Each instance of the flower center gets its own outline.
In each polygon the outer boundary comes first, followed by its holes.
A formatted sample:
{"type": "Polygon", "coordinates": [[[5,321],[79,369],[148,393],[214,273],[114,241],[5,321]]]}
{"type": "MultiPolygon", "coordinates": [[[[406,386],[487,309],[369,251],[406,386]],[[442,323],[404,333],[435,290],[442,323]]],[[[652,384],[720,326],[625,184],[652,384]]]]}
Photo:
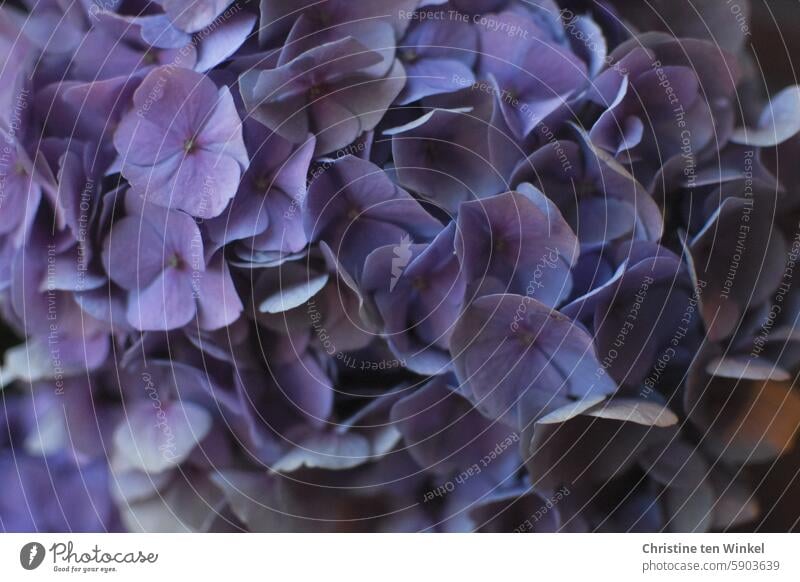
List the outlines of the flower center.
{"type": "Polygon", "coordinates": [[[315,20],[320,26],[322,28],[328,28],[332,20],[330,14],[324,9],[309,11],[308,15],[311,20],[315,20]]]}
{"type": "Polygon", "coordinates": [[[409,63],[413,63],[419,59],[418,53],[413,49],[404,49],[400,51],[402,59],[409,63]]]}
{"type": "Polygon", "coordinates": [[[583,180],[578,184],[577,191],[578,199],[583,199],[581,198],[587,197],[594,193],[597,189],[595,184],[589,180],[583,180]]]}
{"type": "Polygon", "coordinates": [[[194,138],[188,138],[184,143],[183,147],[184,151],[188,154],[192,153],[195,151],[197,147],[196,142],[194,138]]]}
{"type": "Polygon", "coordinates": [[[308,94],[308,98],[310,101],[314,101],[318,99],[323,95],[324,91],[324,87],[320,85],[314,85],[309,89],[308,94]]]}
{"type": "Polygon", "coordinates": [[[169,268],[178,269],[178,270],[182,269],[184,265],[184,261],[178,253],[174,253],[168,257],[167,261],[167,265],[169,268]]]}
{"type": "Polygon", "coordinates": [[[438,143],[429,139],[425,144],[425,152],[428,158],[435,158],[438,153],[438,143]]]}
{"type": "Polygon", "coordinates": [[[256,189],[261,192],[265,191],[269,188],[270,182],[267,176],[261,175],[254,178],[253,184],[256,189]]]}
{"type": "Polygon", "coordinates": [[[347,216],[348,219],[352,221],[356,219],[360,216],[361,213],[359,208],[355,207],[351,207],[348,211],[347,216]]]}

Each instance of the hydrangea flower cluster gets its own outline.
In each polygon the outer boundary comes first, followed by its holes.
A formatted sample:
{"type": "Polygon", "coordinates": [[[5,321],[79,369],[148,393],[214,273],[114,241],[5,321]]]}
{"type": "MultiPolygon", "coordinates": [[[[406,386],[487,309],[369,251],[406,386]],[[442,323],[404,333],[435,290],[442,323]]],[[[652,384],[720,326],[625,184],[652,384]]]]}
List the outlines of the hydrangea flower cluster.
{"type": "Polygon", "coordinates": [[[0,311],[22,343],[6,351],[0,373],[0,529],[7,531],[725,531],[760,514],[746,465],[772,462],[791,447],[800,421],[800,395],[793,384],[800,369],[800,202],[795,157],[800,151],[800,87],[762,98],[741,19],[716,0],[653,2],[658,14],[627,0],[186,0],[34,0],[0,8],[0,311]]]}

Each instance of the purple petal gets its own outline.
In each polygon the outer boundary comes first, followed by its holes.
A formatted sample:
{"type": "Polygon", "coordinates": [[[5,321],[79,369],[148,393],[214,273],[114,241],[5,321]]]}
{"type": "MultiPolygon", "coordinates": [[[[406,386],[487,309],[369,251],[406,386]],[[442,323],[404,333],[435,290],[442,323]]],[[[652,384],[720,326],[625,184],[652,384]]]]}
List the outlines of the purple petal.
{"type": "Polygon", "coordinates": [[[455,370],[465,394],[482,413],[491,418],[501,419],[511,426],[525,427],[531,422],[575,399],[613,393],[617,387],[603,371],[594,353],[591,337],[564,316],[531,298],[508,294],[481,297],[466,309],[457,324],[450,341],[455,370]]]}
{"type": "Polygon", "coordinates": [[[181,463],[210,431],[212,422],[209,413],[198,405],[188,402],[161,402],[162,408],[155,407],[153,402],[144,401],[128,409],[129,413],[117,429],[114,436],[116,450],[130,466],[151,473],[160,473],[181,463]]]}

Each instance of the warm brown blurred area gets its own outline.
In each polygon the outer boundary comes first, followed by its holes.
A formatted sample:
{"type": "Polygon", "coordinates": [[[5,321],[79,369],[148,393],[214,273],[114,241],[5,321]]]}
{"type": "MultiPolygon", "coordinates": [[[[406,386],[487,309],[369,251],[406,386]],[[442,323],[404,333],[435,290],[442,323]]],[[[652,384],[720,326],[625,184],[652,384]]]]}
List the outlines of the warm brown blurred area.
{"type": "Polygon", "coordinates": [[[771,532],[800,532],[800,447],[795,446],[794,450],[776,462],[774,466],[770,464],[754,467],[749,470],[751,481],[756,488],[756,493],[762,512],[760,519],[744,527],[739,528],[733,531],[746,532],[750,531],[771,532]]]}
{"type": "MultiPolygon", "coordinates": [[[[752,0],[752,24],[751,49],[756,60],[756,67],[763,72],[764,91],[774,92],[792,84],[800,84],[800,0],[752,0]]],[[[774,532],[800,531],[800,447],[796,447],[793,451],[775,463],[748,469],[762,509],[762,519],[736,530],[774,532]]],[[[800,185],[794,185],[796,191],[800,194],[800,185]]]]}

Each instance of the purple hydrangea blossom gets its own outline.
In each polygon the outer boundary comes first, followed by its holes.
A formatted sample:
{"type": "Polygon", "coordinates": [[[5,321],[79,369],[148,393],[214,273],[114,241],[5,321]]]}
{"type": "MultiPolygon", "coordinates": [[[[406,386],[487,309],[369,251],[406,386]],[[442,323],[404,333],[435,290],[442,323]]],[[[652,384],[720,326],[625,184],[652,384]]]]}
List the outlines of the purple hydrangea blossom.
{"type": "Polygon", "coordinates": [[[164,210],[150,205],[143,205],[140,214],[134,213],[118,221],[112,227],[103,247],[103,263],[110,279],[128,292],[127,319],[132,326],[141,330],[165,330],[183,327],[196,318],[199,326],[205,329],[215,329],[232,323],[240,314],[242,307],[225,262],[213,259],[207,265],[200,229],[191,217],[179,211],[164,210]]]}
{"type": "Polygon", "coordinates": [[[209,218],[219,215],[236,193],[240,179],[249,162],[242,135],[241,122],[228,87],[217,88],[208,77],[184,69],[160,68],[150,72],[133,95],[133,109],[123,117],[114,135],[114,144],[122,160],[122,174],[129,180],[133,194],[162,207],[179,209],[199,218],[209,218]]]}
{"type": "Polygon", "coordinates": [[[3,348],[0,369],[0,527],[3,531],[288,531],[685,532],[750,527],[774,509],[745,466],[789,461],[800,421],[797,259],[800,253],[797,155],[800,151],[800,88],[790,85],[763,99],[763,80],[746,39],[750,2],[739,0],[736,9],[716,0],[631,2],[619,0],[327,0],[62,2],[30,0],[0,7],[0,317],[15,345],[3,348]]]}

